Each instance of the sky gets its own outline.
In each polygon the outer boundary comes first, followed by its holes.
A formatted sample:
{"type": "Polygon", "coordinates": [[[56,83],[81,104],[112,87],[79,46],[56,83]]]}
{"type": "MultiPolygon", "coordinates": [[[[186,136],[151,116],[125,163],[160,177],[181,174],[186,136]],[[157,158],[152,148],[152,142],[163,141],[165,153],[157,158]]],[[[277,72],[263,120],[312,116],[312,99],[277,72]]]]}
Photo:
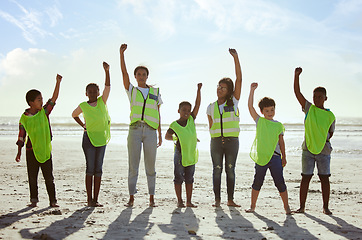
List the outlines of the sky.
{"type": "Polygon", "coordinates": [[[325,86],[328,98],[324,105],[333,111],[338,119],[362,117],[360,109],[362,84],[362,1],[358,0],[277,0],[273,1],[257,0],[113,0],[106,1],[40,0],[27,1],[2,0],[0,7],[0,105],[3,116],[20,116],[26,107],[25,92],[34,88],[41,91],[45,101],[51,97],[55,84],[55,79],[57,72],[63,76],[59,98],[52,114],[57,117],[71,117],[71,113],[81,102],[86,101],[85,88],[88,83],[96,82],[103,91],[105,75],[101,62],[105,61],[110,64],[111,93],[107,103],[112,122],[129,123],[129,101],[123,86],[119,58],[119,48],[122,43],[129,44],[125,54],[125,60],[132,84],[137,85],[133,75],[134,68],[139,65],[148,66],[150,73],[147,84],[159,87],[163,101],[161,108],[161,123],[170,123],[178,118],[178,103],[184,101],[195,102],[197,83],[203,82],[201,106],[196,123],[207,123],[206,110],[208,104],[217,100],[216,87],[219,80],[225,76],[235,80],[234,61],[227,48],[235,48],[238,53],[242,70],[242,90],[239,105],[241,123],[253,123],[247,108],[247,102],[251,82],[258,82],[259,86],[255,93],[254,106],[264,95],[276,100],[276,119],[285,123],[302,123],[304,115],[293,91],[294,67],[302,67],[303,71],[300,77],[301,91],[308,101],[312,101],[312,90],[318,86],[325,86]]]}

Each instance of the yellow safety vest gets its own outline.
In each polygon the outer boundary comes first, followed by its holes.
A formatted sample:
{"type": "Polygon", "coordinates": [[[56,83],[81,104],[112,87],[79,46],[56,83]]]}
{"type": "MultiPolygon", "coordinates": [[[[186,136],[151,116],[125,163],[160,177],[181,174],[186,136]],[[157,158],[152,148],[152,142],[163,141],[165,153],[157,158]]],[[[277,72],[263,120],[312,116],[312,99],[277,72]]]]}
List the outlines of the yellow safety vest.
{"type": "Polygon", "coordinates": [[[51,137],[49,123],[47,116],[43,107],[39,112],[32,116],[26,116],[24,113],[21,117],[20,122],[24,127],[29,136],[32,146],[34,154],[38,162],[43,163],[50,159],[51,155],[52,146],[51,145],[51,137]]]}
{"type": "Polygon", "coordinates": [[[256,163],[261,166],[265,166],[271,159],[273,155],[279,140],[279,135],[285,130],[283,125],[279,122],[274,122],[266,119],[262,117],[259,117],[256,130],[256,136],[251,149],[250,154],[251,159],[256,163]]]}
{"type": "Polygon", "coordinates": [[[130,119],[132,124],[138,121],[144,121],[150,126],[155,129],[157,129],[159,125],[159,115],[158,106],[159,98],[158,100],[159,89],[151,87],[149,88],[149,92],[146,99],[144,99],[142,92],[135,87],[133,87],[131,94],[131,104],[130,102],[131,110],[130,119]]]}
{"type": "Polygon", "coordinates": [[[197,138],[196,129],[193,117],[189,116],[186,126],[184,127],[180,125],[175,121],[171,123],[170,128],[176,133],[177,137],[175,140],[179,140],[181,148],[182,161],[182,165],[185,167],[196,164],[198,160],[199,154],[197,147],[197,138]]]}
{"type": "Polygon", "coordinates": [[[213,123],[210,129],[210,134],[212,138],[223,136],[224,137],[238,137],[239,135],[240,130],[239,125],[239,111],[237,108],[237,113],[235,114],[234,106],[228,106],[225,104],[222,115],[221,113],[220,115],[219,106],[217,102],[217,101],[209,105],[211,105],[211,115],[213,122],[213,123]]]}
{"type": "Polygon", "coordinates": [[[97,105],[94,107],[90,105],[86,102],[83,102],[79,105],[83,112],[84,120],[85,118],[86,124],[87,134],[93,146],[98,147],[104,146],[109,142],[110,138],[110,117],[108,113],[107,107],[103,101],[102,97],[98,97],[97,101],[97,105]]]}
{"type": "Polygon", "coordinates": [[[326,142],[329,129],[335,119],[334,115],[331,111],[319,108],[312,104],[307,114],[305,122],[305,136],[307,149],[313,154],[320,154],[324,147],[326,142]]]}

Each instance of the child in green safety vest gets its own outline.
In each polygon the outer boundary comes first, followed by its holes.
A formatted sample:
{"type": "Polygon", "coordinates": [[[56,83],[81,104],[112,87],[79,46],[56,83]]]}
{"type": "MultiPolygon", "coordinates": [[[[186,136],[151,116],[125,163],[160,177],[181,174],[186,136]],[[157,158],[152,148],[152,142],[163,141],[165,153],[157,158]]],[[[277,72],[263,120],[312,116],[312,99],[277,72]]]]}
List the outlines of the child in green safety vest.
{"type": "Polygon", "coordinates": [[[110,82],[109,65],[105,62],[103,62],[103,67],[105,71],[105,87],[102,96],[100,96],[98,84],[92,83],[88,84],[86,88],[86,95],[89,100],[85,102],[83,102],[73,111],[72,116],[74,119],[84,130],[82,145],[86,160],[86,174],[85,181],[87,196],[87,203],[89,207],[102,207],[103,205],[98,202],[98,197],[100,189],[101,183],[102,169],[106,146],[110,139],[110,119],[106,105],[107,100],[110,92],[110,82]],[[78,117],[82,112],[85,123],[78,117]],[[92,189],[94,186],[93,195],[92,194],[92,189]]]}
{"type": "Polygon", "coordinates": [[[330,185],[329,179],[330,175],[330,161],[332,148],[330,143],[330,139],[333,135],[335,127],[335,116],[329,109],[324,108],[324,103],[327,99],[326,89],[322,87],[315,88],[313,92],[313,104],[306,100],[300,91],[299,77],[303,69],[299,67],[295,69],[294,82],[294,90],[296,97],[302,108],[305,115],[304,125],[305,127],[305,138],[302,147],[302,178],[300,186],[300,207],[295,213],[305,213],[305,204],[310,181],[313,175],[315,165],[317,166],[319,179],[321,183],[323,203],[323,212],[328,215],[333,214],[329,209],[330,185]]]}
{"type": "Polygon", "coordinates": [[[191,112],[191,104],[185,101],[180,103],[178,111],[180,115],[179,119],[171,123],[170,127],[167,131],[165,137],[166,140],[176,140],[174,152],[174,185],[177,198],[177,207],[181,208],[185,206],[182,197],[182,183],[185,182],[186,194],[186,207],[198,207],[191,202],[193,188],[195,165],[198,160],[197,139],[196,130],[194,121],[198,113],[201,101],[201,91],[202,83],[197,84],[197,94],[194,108],[191,112]]]}
{"type": "Polygon", "coordinates": [[[21,156],[21,150],[25,143],[26,136],[28,135],[26,142],[26,158],[30,195],[30,202],[29,207],[36,207],[38,201],[38,188],[37,181],[39,168],[41,168],[45,182],[47,191],[49,198],[50,207],[59,207],[57,203],[53,172],[52,156],[51,153],[52,148],[51,143],[52,137],[49,119],[49,115],[52,111],[59,94],[60,85],[62,77],[59,73],[56,77],[56,85],[51,99],[43,106],[43,100],[41,92],[34,89],[27,92],[26,96],[26,100],[30,108],[26,109],[22,115],[19,124],[19,134],[17,143],[18,147],[18,152],[15,158],[16,162],[20,162],[21,156]]]}
{"type": "Polygon", "coordinates": [[[251,204],[250,209],[247,209],[246,212],[253,212],[255,211],[257,199],[267,171],[269,169],[271,173],[274,183],[278,190],[283,202],[286,214],[292,214],[288,203],[288,195],[286,186],[283,175],[283,168],[287,163],[286,159],[284,137],[283,139],[284,127],[280,122],[274,120],[275,110],[275,103],[273,99],[265,97],[259,102],[259,108],[264,117],[259,116],[253,106],[254,92],[258,85],[257,83],[252,83],[251,85],[248,103],[249,112],[257,125],[256,136],[251,149],[250,156],[255,163],[255,171],[254,180],[252,185],[251,204]]]}

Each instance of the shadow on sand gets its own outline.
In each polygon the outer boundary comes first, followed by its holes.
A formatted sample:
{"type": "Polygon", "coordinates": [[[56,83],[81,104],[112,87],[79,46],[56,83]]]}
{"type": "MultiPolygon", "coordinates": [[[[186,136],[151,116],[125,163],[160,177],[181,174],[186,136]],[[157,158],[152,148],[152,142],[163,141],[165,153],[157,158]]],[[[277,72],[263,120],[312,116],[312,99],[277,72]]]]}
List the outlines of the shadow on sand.
{"type": "Polygon", "coordinates": [[[0,229],[6,228],[7,227],[16,222],[29,217],[43,212],[47,210],[52,209],[50,207],[44,208],[37,210],[34,209],[36,208],[26,207],[24,208],[19,210],[15,212],[6,214],[0,216],[0,229]],[[29,212],[27,212],[31,210],[33,211],[29,212]]]}
{"type": "Polygon", "coordinates": [[[132,213],[132,208],[130,207],[123,210],[120,215],[115,221],[110,224],[106,233],[103,239],[133,239],[137,238],[142,239],[145,237],[153,226],[155,224],[151,222],[149,220],[150,215],[152,214],[153,208],[151,207],[146,208],[145,210],[133,219],[133,221],[130,221],[132,213]]]}
{"type": "Polygon", "coordinates": [[[199,228],[199,220],[194,213],[192,208],[188,207],[187,207],[185,211],[186,212],[181,212],[182,208],[176,208],[172,213],[171,221],[170,224],[160,224],[159,227],[163,232],[168,234],[170,235],[174,235],[174,239],[202,239],[201,237],[197,235],[197,232],[199,228]]]}
{"type": "Polygon", "coordinates": [[[309,214],[305,213],[305,216],[318,223],[324,226],[330,231],[337,235],[339,235],[344,238],[351,239],[357,239],[356,237],[358,236],[358,240],[362,235],[362,229],[346,222],[346,221],[340,218],[333,215],[327,215],[331,218],[337,223],[333,224],[325,221],[309,214]]]}
{"type": "Polygon", "coordinates": [[[84,224],[85,221],[94,210],[94,208],[84,207],[78,210],[77,210],[70,216],[61,220],[55,222],[50,225],[44,229],[36,233],[32,233],[31,230],[38,228],[28,228],[20,230],[19,232],[23,239],[31,239],[39,237],[46,237],[46,239],[63,239],[85,227],[84,224]]]}

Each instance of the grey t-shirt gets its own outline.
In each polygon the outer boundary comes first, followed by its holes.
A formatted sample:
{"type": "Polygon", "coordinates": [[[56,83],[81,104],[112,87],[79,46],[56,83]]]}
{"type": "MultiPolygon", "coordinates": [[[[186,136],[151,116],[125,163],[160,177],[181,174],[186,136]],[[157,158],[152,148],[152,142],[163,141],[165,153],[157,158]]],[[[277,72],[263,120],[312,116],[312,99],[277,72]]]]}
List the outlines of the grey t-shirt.
{"type": "MultiPolygon", "coordinates": [[[[280,156],[281,155],[280,150],[280,149],[279,140],[274,151],[274,154],[272,155],[276,155],[280,156]]],[[[258,121],[260,117],[259,115],[255,120],[257,126],[258,121]]],[[[270,121],[277,122],[279,121],[273,120],[270,121]]],[[[284,135],[283,131],[281,134],[282,135],[284,135]]]]}
{"type": "MultiPolygon", "coordinates": [[[[324,147],[320,154],[326,155],[330,155],[332,151],[332,147],[330,142],[329,140],[331,136],[330,137],[330,133],[333,133],[335,129],[335,122],[334,120],[330,127],[328,132],[326,142],[324,147]]],[[[307,100],[304,108],[303,111],[305,114],[305,116],[304,123],[310,108],[312,104],[308,101],[307,100]]],[[[304,140],[302,145],[302,149],[308,151],[306,144],[305,137],[304,135],[304,140]]]]}

